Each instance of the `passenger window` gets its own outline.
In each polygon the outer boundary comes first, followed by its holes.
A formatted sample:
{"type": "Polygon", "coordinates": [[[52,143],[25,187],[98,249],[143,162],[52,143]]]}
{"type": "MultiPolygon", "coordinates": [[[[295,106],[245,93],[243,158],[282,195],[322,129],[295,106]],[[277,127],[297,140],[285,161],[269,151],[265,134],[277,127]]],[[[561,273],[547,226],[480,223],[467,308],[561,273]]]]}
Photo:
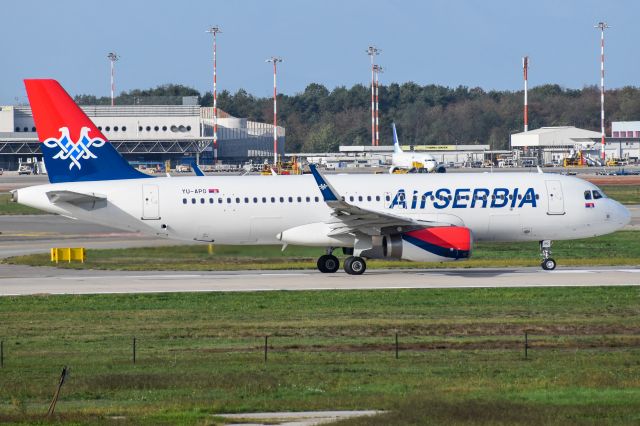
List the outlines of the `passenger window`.
{"type": "Polygon", "coordinates": [[[210,198],[209,201],[210,204],[213,204],[214,203],[214,199],[212,198],[210,198]]]}
{"type": "Polygon", "coordinates": [[[603,196],[599,191],[595,190],[593,192],[593,199],[598,199],[603,198],[603,196]]]}
{"type": "Polygon", "coordinates": [[[279,200],[282,204],[284,201],[284,197],[280,197],[279,200]]]}
{"type": "Polygon", "coordinates": [[[317,197],[314,197],[315,202],[319,202],[319,197],[315,196],[317,197]]]}
{"type": "Polygon", "coordinates": [[[230,204],[231,202],[231,198],[227,198],[227,203],[230,204]]]}
{"type": "Polygon", "coordinates": [[[267,198],[266,197],[262,197],[262,203],[266,203],[267,202],[267,198]]]}
{"type": "Polygon", "coordinates": [[[276,199],[275,197],[271,197],[271,199],[270,199],[272,203],[275,203],[276,199]]]}
{"type": "Polygon", "coordinates": [[[183,204],[187,204],[187,199],[185,198],[183,198],[183,204]]]}
{"type": "Polygon", "coordinates": [[[371,196],[367,196],[367,201],[372,201],[371,196]]]}
{"type": "Polygon", "coordinates": [[[354,201],[354,197],[353,196],[349,196],[349,201],[353,202],[354,201]]]}
{"type": "Polygon", "coordinates": [[[258,198],[256,197],[254,197],[253,200],[254,203],[257,203],[258,202],[258,198]]]}
{"type": "Polygon", "coordinates": [[[306,202],[310,202],[310,197],[307,196],[306,198],[306,202]]]}
{"type": "Polygon", "coordinates": [[[386,201],[390,201],[390,195],[386,195],[385,197],[386,201]]]}
{"type": "Polygon", "coordinates": [[[196,203],[196,199],[194,198],[193,197],[191,201],[193,205],[194,204],[196,203]]]}
{"type": "Polygon", "coordinates": [[[302,201],[302,197],[298,196],[297,199],[298,202],[301,202],[302,201]]]}
{"type": "Polygon", "coordinates": [[[380,201],[380,197],[378,194],[376,197],[376,201],[380,201]]]}
{"type": "Polygon", "coordinates": [[[293,197],[288,197],[288,202],[291,203],[293,202],[293,197]]]}
{"type": "Polygon", "coordinates": [[[588,190],[584,192],[584,199],[587,200],[591,200],[592,198],[591,192],[592,191],[588,190]]]}
{"type": "Polygon", "coordinates": [[[223,203],[223,199],[222,198],[218,198],[218,203],[221,204],[223,203]]]}
{"type": "Polygon", "coordinates": [[[536,194],[535,196],[536,200],[539,200],[539,194],[536,194]]]}
{"type": "Polygon", "coordinates": [[[244,200],[245,203],[249,203],[249,198],[247,197],[245,197],[244,200]]]}
{"type": "Polygon", "coordinates": [[[238,196],[235,200],[238,205],[241,201],[241,200],[238,196]]]}
{"type": "Polygon", "coordinates": [[[358,201],[363,201],[363,197],[362,196],[358,196],[358,201]]]}
{"type": "Polygon", "coordinates": [[[203,198],[200,199],[201,204],[204,204],[205,203],[205,199],[203,198]]]}

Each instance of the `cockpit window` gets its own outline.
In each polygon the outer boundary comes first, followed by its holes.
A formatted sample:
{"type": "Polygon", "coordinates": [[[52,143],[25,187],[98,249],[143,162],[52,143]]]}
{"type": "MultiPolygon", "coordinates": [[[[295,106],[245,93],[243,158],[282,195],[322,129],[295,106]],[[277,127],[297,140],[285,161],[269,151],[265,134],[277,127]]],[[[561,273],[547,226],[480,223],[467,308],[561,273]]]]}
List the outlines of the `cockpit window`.
{"type": "Polygon", "coordinates": [[[592,199],[592,195],[590,190],[586,190],[584,193],[584,199],[586,200],[590,200],[592,199]]]}
{"type": "Polygon", "coordinates": [[[600,192],[596,190],[595,190],[591,192],[593,192],[593,199],[598,199],[603,198],[603,194],[600,192]]]}

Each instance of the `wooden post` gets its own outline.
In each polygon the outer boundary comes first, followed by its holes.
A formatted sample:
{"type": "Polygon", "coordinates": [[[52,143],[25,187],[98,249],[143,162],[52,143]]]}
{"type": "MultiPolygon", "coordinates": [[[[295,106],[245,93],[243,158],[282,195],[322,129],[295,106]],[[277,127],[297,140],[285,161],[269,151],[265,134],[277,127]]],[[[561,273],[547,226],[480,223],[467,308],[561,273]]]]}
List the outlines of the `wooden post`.
{"type": "Polygon", "coordinates": [[[65,381],[67,377],[69,369],[65,366],[62,371],[59,381],[51,403],[47,413],[47,417],[53,416],[59,396],[61,388],[65,381]]]}
{"type": "Polygon", "coordinates": [[[133,337],[132,346],[133,364],[137,363],[136,362],[136,338],[135,336],[133,337]]]}
{"type": "Polygon", "coordinates": [[[526,360],[528,357],[528,347],[529,349],[528,340],[528,333],[529,332],[525,331],[525,341],[524,345],[525,357],[526,360]]]}
{"type": "Polygon", "coordinates": [[[399,357],[399,347],[398,338],[398,334],[396,331],[395,336],[395,358],[398,359],[399,357]]]}
{"type": "Polygon", "coordinates": [[[268,346],[268,336],[265,336],[264,341],[264,362],[267,362],[268,346]]]}
{"type": "Polygon", "coordinates": [[[0,368],[3,368],[4,364],[4,360],[3,341],[0,341],[0,368]]]}

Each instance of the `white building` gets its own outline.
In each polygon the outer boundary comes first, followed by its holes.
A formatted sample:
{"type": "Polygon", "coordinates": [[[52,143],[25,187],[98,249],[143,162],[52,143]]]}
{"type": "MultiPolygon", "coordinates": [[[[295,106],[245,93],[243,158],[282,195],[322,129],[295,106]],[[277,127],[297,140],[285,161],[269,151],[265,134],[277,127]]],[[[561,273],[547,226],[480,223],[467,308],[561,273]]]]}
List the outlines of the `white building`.
{"type": "Polygon", "coordinates": [[[537,129],[511,135],[511,147],[522,152],[526,151],[535,153],[542,164],[548,164],[552,163],[561,164],[565,158],[574,156],[578,151],[582,152],[583,157],[589,162],[597,162],[600,157],[601,143],[601,134],[598,132],[582,129],[571,126],[563,126],[561,127],[544,127],[537,129]]]}
{"type": "MultiPolygon", "coordinates": [[[[202,108],[197,105],[120,105],[114,106],[80,106],[122,155],[130,161],[163,163],[169,160],[173,165],[200,159],[202,164],[212,164],[213,115],[212,108],[202,108]]],[[[218,131],[218,151],[219,159],[226,162],[242,163],[249,159],[273,159],[273,125],[249,121],[245,119],[232,117],[219,110],[218,131]]],[[[28,106],[0,106],[0,167],[14,170],[21,159],[40,157],[39,143],[31,110],[28,106]]],[[[285,130],[278,126],[278,153],[284,154],[285,130]]]]}

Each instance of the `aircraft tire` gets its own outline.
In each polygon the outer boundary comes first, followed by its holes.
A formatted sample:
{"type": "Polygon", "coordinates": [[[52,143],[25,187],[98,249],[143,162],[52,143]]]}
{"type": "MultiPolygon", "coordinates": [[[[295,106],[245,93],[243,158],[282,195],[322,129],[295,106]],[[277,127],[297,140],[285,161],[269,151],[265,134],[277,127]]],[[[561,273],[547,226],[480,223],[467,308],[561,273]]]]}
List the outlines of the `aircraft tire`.
{"type": "Polygon", "coordinates": [[[334,273],[338,270],[340,266],[339,261],[337,257],[332,255],[321,255],[317,262],[317,267],[320,272],[325,273],[334,273]]]}
{"type": "Polygon", "coordinates": [[[553,270],[555,269],[557,265],[555,260],[551,258],[544,259],[541,265],[544,270],[553,270]]]}
{"type": "Polygon", "coordinates": [[[354,275],[359,275],[363,274],[366,270],[366,263],[364,259],[360,257],[355,256],[351,256],[346,259],[344,263],[344,269],[347,274],[354,275]]]}

